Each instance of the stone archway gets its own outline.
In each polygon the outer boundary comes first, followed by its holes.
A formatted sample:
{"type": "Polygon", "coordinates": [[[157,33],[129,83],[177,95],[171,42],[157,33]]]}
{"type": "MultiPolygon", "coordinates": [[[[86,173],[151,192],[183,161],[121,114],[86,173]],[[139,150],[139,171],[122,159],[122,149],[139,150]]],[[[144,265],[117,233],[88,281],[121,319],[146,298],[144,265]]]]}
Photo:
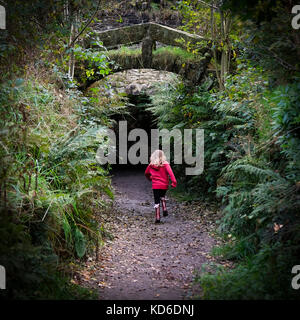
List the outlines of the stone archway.
{"type": "MultiPolygon", "coordinates": [[[[118,67],[115,71],[127,70],[129,69],[152,68],[158,70],[163,70],[179,74],[188,80],[195,84],[200,83],[204,75],[211,58],[210,48],[207,44],[199,51],[199,60],[186,63],[182,63],[175,57],[173,59],[157,59],[157,57],[153,52],[157,42],[168,45],[184,48],[187,42],[194,46],[209,40],[197,35],[192,34],[165,26],[154,23],[145,23],[125,27],[95,32],[97,38],[101,40],[104,46],[109,49],[118,47],[120,45],[129,45],[142,43],[142,49],[139,58],[128,55],[124,61],[123,55],[116,50],[112,53],[108,52],[108,56],[117,63],[118,67]]],[[[93,39],[89,39],[91,44],[93,39]]]]}
{"type": "Polygon", "coordinates": [[[144,94],[150,96],[162,85],[165,84],[176,86],[178,84],[182,81],[182,77],[174,73],[162,70],[148,69],[128,69],[130,70],[120,71],[112,74],[101,80],[95,82],[88,88],[94,88],[104,86],[104,83],[108,84],[112,91],[110,94],[114,93],[118,94],[137,95],[144,94]]]}
{"type": "MultiPolygon", "coordinates": [[[[114,104],[115,99],[121,97],[120,104],[125,112],[120,112],[113,113],[110,117],[112,121],[111,128],[115,133],[118,138],[119,136],[119,125],[120,121],[125,121],[128,132],[133,129],[142,129],[147,133],[148,139],[148,156],[151,152],[151,129],[157,129],[157,117],[147,108],[152,106],[152,102],[151,97],[156,94],[160,94],[161,90],[169,90],[171,86],[175,87],[182,82],[181,77],[176,74],[170,72],[151,69],[132,69],[112,74],[94,83],[89,87],[92,95],[96,95],[105,101],[106,105],[114,104]]],[[[116,140],[116,147],[117,157],[119,160],[119,138],[116,140]]],[[[113,165],[114,171],[123,167],[119,162],[113,165]]],[[[128,149],[137,142],[128,140],[126,143],[128,149]]],[[[138,165],[131,165],[129,162],[124,168],[135,167],[138,165]]],[[[139,166],[143,167],[144,163],[139,166]]]]}

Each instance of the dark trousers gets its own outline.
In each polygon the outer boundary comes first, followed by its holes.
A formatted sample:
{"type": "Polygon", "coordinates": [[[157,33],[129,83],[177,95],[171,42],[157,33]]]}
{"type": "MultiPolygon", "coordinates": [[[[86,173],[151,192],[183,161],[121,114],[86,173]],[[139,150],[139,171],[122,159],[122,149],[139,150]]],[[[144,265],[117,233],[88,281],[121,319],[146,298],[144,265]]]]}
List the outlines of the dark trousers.
{"type": "Polygon", "coordinates": [[[167,190],[165,189],[153,189],[154,199],[154,203],[156,204],[160,204],[160,198],[165,196],[167,190]]]}

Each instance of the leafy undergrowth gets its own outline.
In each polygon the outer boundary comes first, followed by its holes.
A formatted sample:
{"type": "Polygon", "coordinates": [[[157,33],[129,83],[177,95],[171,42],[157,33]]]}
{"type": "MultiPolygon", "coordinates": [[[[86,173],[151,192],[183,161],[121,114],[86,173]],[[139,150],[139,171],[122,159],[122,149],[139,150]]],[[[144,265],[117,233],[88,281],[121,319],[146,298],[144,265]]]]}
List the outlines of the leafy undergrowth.
{"type": "Polygon", "coordinates": [[[271,87],[267,87],[268,79],[262,68],[252,66],[250,61],[241,62],[240,70],[236,75],[228,76],[224,86],[226,90],[221,92],[207,91],[209,80],[200,87],[193,91],[180,87],[167,90],[163,88],[152,97],[153,106],[148,108],[158,119],[157,124],[159,128],[176,129],[182,130],[187,128],[204,129],[205,133],[204,173],[194,176],[185,176],[183,165],[173,165],[181,185],[175,193],[180,198],[187,201],[211,199],[214,203],[220,203],[222,213],[218,223],[218,231],[223,237],[232,242],[214,251],[237,263],[237,267],[229,272],[217,268],[195,279],[204,289],[204,299],[291,299],[299,297],[291,285],[291,271],[300,254],[299,223],[300,204],[299,199],[299,112],[299,78],[295,77],[292,83],[271,87]]]}
{"type": "Polygon", "coordinates": [[[1,83],[1,129],[1,202],[0,231],[3,238],[0,246],[1,264],[5,266],[7,275],[7,290],[1,292],[1,296],[8,299],[47,299],[78,298],[82,299],[95,297],[94,293],[80,288],[68,281],[67,264],[74,259],[84,259],[95,252],[102,244],[106,235],[98,216],[107,209],[107,201],[113,197],[108,169],[100,166],[96,160],[96,150],[103,141],[102,136],[109,121],[107,116],[108,108],[104,113],[98,100],[85,97],[75,88],[62,89],[58,74],[50,70],[41,70],[31,69],[21,78],[8,79],[1,83]]]}
{"type": "Polygon", "coordinates": [[[195,63],[201,61],[202,57],[198,54],[193,54],[193,53],[180,48],[180,47],[169,46],[165,46],[157,49],[153,52],[154,59],[161,59],[161,60],[165,59],[169,59],[178,60],[180,64],[191,63],[195,63]]]}

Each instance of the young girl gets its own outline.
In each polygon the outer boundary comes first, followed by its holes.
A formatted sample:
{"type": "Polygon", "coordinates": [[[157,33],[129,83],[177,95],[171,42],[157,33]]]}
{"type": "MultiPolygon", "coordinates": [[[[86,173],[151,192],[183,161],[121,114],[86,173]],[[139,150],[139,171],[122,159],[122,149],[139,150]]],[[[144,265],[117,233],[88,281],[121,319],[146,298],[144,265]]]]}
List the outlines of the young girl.
{"type": "Polygon", "coordinates": [[[169,164],[166,160],[163,150],[157,150],[153,152],[150,158],[150,163],[146,169],[145,174],[146,178],[152,182],[152,187],[154,196],[154,200],[155,206],[154,204],[156,218],[155,223],[160,223],[160,201],[162,202],[163,216],[167,216],[168,214],[166,206],[166,200],[165,195],[169,185],[169,175],[172,183],[171,186],[175,189],[177,182],[172,170],[169,164]]]}

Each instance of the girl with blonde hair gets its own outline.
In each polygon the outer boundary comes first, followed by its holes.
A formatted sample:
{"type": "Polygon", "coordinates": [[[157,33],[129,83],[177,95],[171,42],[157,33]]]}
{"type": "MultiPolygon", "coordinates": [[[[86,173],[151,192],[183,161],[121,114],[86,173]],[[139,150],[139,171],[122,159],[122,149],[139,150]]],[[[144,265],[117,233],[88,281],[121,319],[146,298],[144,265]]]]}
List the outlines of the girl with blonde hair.
{"type": "Polygon", "coordinates": [[[160,202],[162,202],[163,216],[167,216],[168,214],[166,204],[166,200],[165,196],[169,186],[169,176],[171,180],[171,186],[175,189],[177,182],[170,165],[167,161],[164,152],[161,150],[155,150],[152,154],[150,158],[150,163],[145,171],[145,175],[148,180],[152,181],[152,186],[154,197],[154,202],[155,214],[156,220],[155,218],[155,223],[160,223],[160,202]]]}

